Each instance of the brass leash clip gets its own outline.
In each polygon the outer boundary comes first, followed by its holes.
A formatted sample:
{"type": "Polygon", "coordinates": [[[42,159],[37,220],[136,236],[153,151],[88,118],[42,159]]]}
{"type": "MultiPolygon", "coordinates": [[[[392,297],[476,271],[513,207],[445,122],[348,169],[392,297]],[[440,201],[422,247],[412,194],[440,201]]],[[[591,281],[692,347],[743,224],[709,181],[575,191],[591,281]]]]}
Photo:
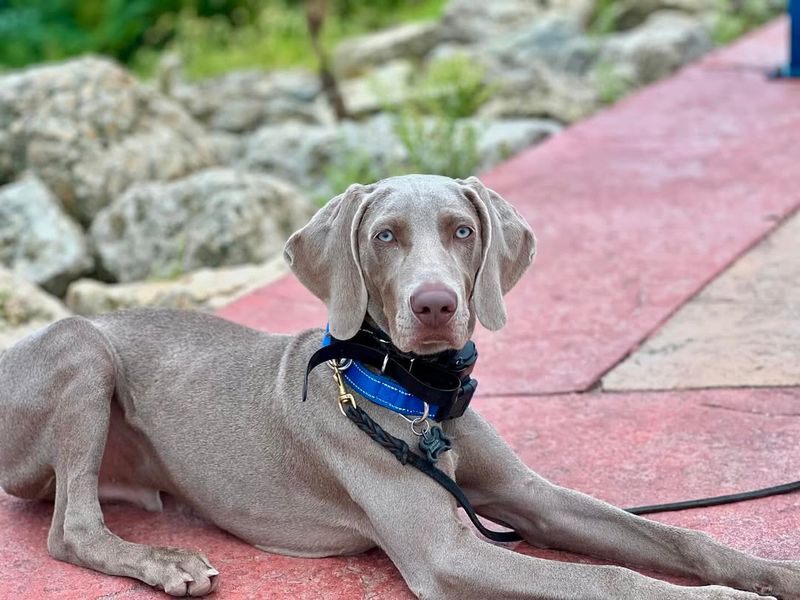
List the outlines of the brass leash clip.
{"type": "Polygon", "coordinates": [[[345,416],[347,416],[345,412],[345,405],[349,403],[351,405],[355,408],[357,406],[354,398],[352,394],[348,393],[346,388],[338,365],[330,364],[333,371],[334,379],[336,382],[338,389],[338,405],[341,413],[345,416]]]}

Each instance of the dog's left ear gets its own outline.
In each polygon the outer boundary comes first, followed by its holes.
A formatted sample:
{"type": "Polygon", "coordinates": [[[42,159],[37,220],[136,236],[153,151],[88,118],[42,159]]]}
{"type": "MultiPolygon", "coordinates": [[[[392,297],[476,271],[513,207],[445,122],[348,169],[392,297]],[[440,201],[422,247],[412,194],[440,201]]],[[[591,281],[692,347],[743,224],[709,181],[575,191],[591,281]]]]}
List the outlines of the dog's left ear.
{"type": "Polygon", "coordinates": [[[302,284],[328,306],[330,332],[336,339],[349,339],[356,334],[362,323],[367,311],[368,296],[359,259],[358,246],[358,231],[369,197],[375,186],[355,184],[349,187],[346,192],[332,199],[314,215],[309,223],[290,237],[284,248],[284,258],[302,284]]]}
{"type": "Polygon", "coordinates": [[[477,318],[488,330],[498,330],[506,324],[506,313],[503,297],[518,281],[536,256],[536,240],[531,228],[517,210],[491,189],[486,188],[478,178],[471,177],[464,180],[457,180],[477,210],[480,219],[482,243],[482,261],[475,280],[473,299],[477,318]]]}

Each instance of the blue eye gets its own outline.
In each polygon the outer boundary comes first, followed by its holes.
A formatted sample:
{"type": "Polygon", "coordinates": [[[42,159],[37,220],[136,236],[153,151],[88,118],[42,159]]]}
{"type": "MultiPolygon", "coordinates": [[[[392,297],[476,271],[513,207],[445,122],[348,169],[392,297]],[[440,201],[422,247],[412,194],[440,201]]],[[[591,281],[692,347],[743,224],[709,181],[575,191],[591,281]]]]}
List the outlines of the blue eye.
{"type": "Polygon", "coordinates": [[[472,235],[473,231],[470,227],[464,226],[460,226],[456,231],[454,236],[458,239],[465,239],[472,235]]]}
{"type": "Polygon", "coordinates": [[[393,233],[387,229],[379,232],[375,237],[379,240],[386,243],[394,241],[395,238],[393,233]]]}

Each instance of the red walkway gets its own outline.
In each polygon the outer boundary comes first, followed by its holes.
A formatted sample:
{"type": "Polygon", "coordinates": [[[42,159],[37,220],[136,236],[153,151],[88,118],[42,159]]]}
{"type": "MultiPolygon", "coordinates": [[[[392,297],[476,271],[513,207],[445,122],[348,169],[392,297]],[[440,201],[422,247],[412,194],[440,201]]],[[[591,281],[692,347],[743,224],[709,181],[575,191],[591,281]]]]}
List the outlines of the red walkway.
{"type": "MultiPolygon", "coordinates": [[[[481,397],[476,403],[531,466],[553,480],[622,505],[628,505],[728,492],[800,478],[800,420],[796,418],[800,389],[617,394],[576,393],[587,389],[710,279],[800,205],[799,176],[793,166],[800,153],[800,85],[765,82],[761,69],[778,63],[784,55],[785,24],[771,26],[667,80],[645,90],[484,176],[485,181],[515,203],[531,222],[541,241],[539,261],[509,298],[509,326],[497,335],[479,331],[481,397]]],[[[264,554],[168,505],[165,513],[153,515],[122,505],[104,509],[111,529],[132,541],[203,549],[222,573],[222,598],[410,598],[395,569],[379,551],[350,558],[303,560],[264,554]]],[[[139,583],[89,572],[47,558],[45,546],[50,506],[18,502],[0,494],[0,598],[162,597],[139,583]]],[[[725,543],[772,558],[800,558],[800,494],[721,508],[659,516],[662,520],[708,531],[725,543]]],[[[231,319],[275,332],[323,324],[324,309],[289,277],[220,311],[231,319]]]]}

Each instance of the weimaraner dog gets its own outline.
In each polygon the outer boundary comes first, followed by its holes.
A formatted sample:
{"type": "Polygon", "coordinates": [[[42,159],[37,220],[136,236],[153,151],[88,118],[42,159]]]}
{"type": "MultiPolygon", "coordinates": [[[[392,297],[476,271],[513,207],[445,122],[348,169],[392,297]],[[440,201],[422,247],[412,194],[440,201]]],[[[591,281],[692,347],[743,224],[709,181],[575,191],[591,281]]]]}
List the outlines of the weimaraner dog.
{"type": "MultiPolygon", "coordinates": [[[[704,534],[645,520],[586,495],[554,485],[531,471],[473,409],[441,424],[454,448],[442,455],[437,466],[457,481],[481,516],[511,526],[534,546],[556,548],[699,579],[711,585],[685,587],[650,578],[623,567],[565,563],[533,558],[481,539],[459,519],[456,502],[443,487],[372,442],[340,412],[333,372],[323,365],[310,373],[307,403],[300,400],[308,358],[320,347],[324,332],[317,328],[294,335],[267,335],[197,311],[136,310],[88,319],[66,318],[22,340],[0,358],[0,483],[6,492],[27,499],[54,499],[54,513],[47,543],[52,557],[106,573],[135,578],[175,595],[201,596],[217,589],[219,574],[204,556],[178,549],[146,546],[121,540],[105,527],[100,500],[128,500],[153,511],[161,508],[160,492],[171,494],[222,528],[265,551],[307,557],[353,554],[378,546],[388,554],[415,595],[428,599],[605,599],[660,600],[711,599],[800,598],[800,563],[759,559],[720,545],[704,534]]],[[[286,243],[285,256],[300,281],[327,304],[331,335],[346,341],[366,322],[387,332],[397,350],[421,357],[465,346],[477,321],[497,331],[507,320],[502,296],[518,281],[536,254],[533,232],[516,210],[477,179],[456,180],[437,176],[410,175],[352,187],[329,203],[286,243]]],[[[356,395],[356,400],[385,430],[411,444],[416,440],[403,416],[356,395]]]]}

